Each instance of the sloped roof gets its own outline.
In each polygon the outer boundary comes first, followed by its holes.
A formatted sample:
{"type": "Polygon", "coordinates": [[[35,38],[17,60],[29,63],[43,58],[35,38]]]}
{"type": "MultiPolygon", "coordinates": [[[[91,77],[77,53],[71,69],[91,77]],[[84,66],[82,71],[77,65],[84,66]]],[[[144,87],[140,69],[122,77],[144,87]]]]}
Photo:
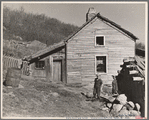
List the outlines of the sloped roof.
{"type": "Polygon", "coordinates": [[[138,40],[138,38],[130,32],[123,28],[119,25],[105,17],[104,17],[99,13],[95,15],[92,19],[88,21],[80,27],[80,29],[73,34],[68,37],[65,41],[68,42],[69,39],[75,35],[81,30],[83,29],[81,28],[83,28],[94,19],[97,17],[103,21],[110,24],[107,25],[111,24],[109,25],[111,25],[115,27],[119,30],[124,33],[130,37],[134,40],[138,40]]]}
{"type": "Polygon", "coordinates": [[[123,28],[121,26],[110,20],[109,19],[102,16],[98,13],[97,16],[98,18],[102,19],[102,20],[107,22],[114,26],[120,30],[125,33],[133,39],[135,40],[139,39],[130,32],[123,28]]]}
{"type": "Polygon", "coordinates": [[[91,19],[84,24],[74,33],[69,36],[64,40],[60,42],[50,46],[42,50],[41,50],[34,54],[30,56],[31,59],[30,60],[41,56],[42,55],[47,53],[51,51],[60,47],[64,46],[66,42],[67,42],[75,35],[80,31],[88,24],[94,19],[97,17],[103,21],[110,24],[107,25],[111,24],[109,25],[111,25],[115,27],[122,32],[134,40],[134,41],[138,39],[136,36],[135,36],[130,32],[123,28],[119,25],[105,17],[101,16],[99,12],[98,14],[97,14],[91,19]]]}
{"type": "Polygon", "coordinates": [[[56,49],[65,45],[64,41],[62,41],[60,42],[55,44],[45,48],[46,49],[43,49],[34,54],[31,55],[24,58],[25,60],[29,61],[33,59],[37,58],[43,55],[56,49]]]}
{"type": "Polygon", "coordinates": [[[60,42],[58,43],[57,43],[46,48],[37,52],[38,53],[33,54],[32,57],[33,58],[37,57],[51,51],[55,49],[65,45],[64,42],[60,42]]]}

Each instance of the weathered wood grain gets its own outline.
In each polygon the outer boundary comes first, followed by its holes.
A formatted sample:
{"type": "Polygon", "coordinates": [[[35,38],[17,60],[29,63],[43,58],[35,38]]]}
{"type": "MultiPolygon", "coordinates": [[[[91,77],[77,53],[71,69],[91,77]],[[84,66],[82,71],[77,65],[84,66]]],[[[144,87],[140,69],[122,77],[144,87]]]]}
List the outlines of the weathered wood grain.
{"type": "Polygon", "coordinates": [[[144,80],[144,78],[138,77],[133,77],[133,81],[140,81],[144,80]]]}
{"type": "Polygon", "coordinates": [[[111,75],[116,74],[117,74],[117,70],[121,70],[120,66],[123,62],[123,58],[128,57],[134,57],[135,53],[134,49],[135,45],[135,42],[125,35],[119,32],[118,30],[114,29],[101,21],[101,20],[96,19],[96,20],[82,29],[78,34],[71,38],[67,44],[67,68],[68,82],[77,80],[84,81],[90,81],[94,80],[96,72],[95,69],[95,56],[98,55],[103,56],[107,55],[107,73],[101,76],[105,83],[111,83],[112,79],[111,75]],[[104,35],[105,37],[105,46],[95,46],[95,35],[104,35]]]}

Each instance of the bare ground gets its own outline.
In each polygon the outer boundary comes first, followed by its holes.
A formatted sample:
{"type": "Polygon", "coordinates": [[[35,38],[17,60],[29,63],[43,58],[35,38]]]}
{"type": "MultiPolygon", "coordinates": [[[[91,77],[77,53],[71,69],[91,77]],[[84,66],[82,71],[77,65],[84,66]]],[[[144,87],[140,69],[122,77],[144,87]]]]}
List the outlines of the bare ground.
{"type": "Polygon", "coordinates": [[[85,92],[86,90],[80,85],[72,85],[64,86],[66,85],[52,83],[37,81],[29,81],[21,80],[20,84],[24,87],[20,88],[10,88],[3,86],[3,117],[110,117],[109,113],[106,111],[101,110],[102,106],[103,106],[103,102],[95,101],[96,102],[87,101],[85,96],[81,95],[81,92],[85,92]]]}

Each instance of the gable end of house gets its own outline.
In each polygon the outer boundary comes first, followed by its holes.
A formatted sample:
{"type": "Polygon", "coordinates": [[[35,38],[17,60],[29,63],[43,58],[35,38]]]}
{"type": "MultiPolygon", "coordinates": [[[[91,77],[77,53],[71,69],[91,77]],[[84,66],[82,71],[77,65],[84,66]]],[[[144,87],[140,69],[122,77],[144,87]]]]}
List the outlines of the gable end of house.
{"type": "Polygon", "coordinates": [[[92,18],[80,27],[80,29],[79,29],[73,34],[69,36],[68,36],[66,40],[64,40],[66,44],[72,37],[74,37],[76,35],[84,28],[96,18],[98,18],[104,22],[104,23],[108,25],[114,29],[115,29],[120,32],[124,34],[122,35],[125,35],[135,41],[139,39],[138,38],[130,32],[123,28],[119,25],[105,17],[104,17],[99,13],[97,14],[92,18]]]}

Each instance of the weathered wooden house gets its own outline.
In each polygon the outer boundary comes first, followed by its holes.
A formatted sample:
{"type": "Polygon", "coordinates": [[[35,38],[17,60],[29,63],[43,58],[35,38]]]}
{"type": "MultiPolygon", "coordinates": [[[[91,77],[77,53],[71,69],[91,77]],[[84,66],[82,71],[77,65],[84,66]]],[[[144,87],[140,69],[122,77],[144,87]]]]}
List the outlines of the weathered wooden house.
{"type": "Polygon", "coordinates": [[[98,73],[102,75],[103,82],[106,84],[110,84],[112,81],[112,75],[117,74],[117,70],[119,70],[124,58],[127,57],[135,57],[135,43],[138,38],[128,31],[124,29],[120,26],[108,19],[102,16],[99,12],[97,15],[92,7],[86,15],[86,22],[80,29],[70,36],[65,40],[51,46],[38,52],[27,58],[31,67],[32,71],[32,76],[39,78],[40,77],[46,78],[46,80],[58,82],[71,83],[76,83],[89,82],[94,80],[96,74],[98,73]]]}

